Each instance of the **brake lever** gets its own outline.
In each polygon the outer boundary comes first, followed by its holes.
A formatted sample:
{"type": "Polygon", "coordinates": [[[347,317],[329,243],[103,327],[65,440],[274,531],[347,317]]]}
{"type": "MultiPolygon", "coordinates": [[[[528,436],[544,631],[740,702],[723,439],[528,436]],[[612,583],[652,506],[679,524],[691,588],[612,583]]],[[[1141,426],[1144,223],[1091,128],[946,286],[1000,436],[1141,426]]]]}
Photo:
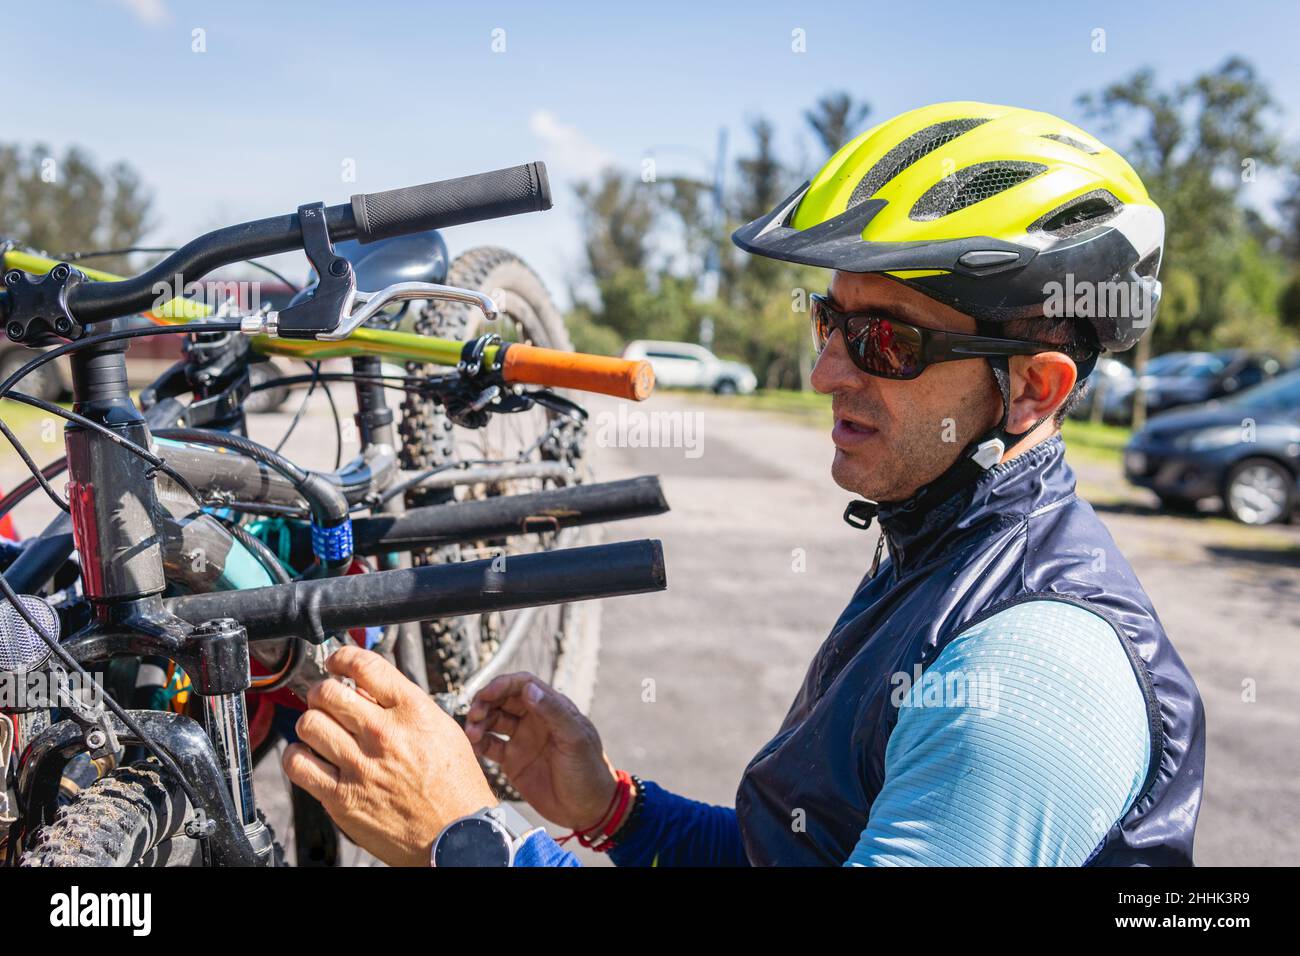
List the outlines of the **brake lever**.
{"type": "MultiPolygon", "coordinates": [[[[478,308],[489,323],[500,317],[498,307],[492,298],[475,290],[424,282],[403,282],[388,286],[378,292],[370,293],[353,289],[346,300],[345,306],[349,313],[332,330],[315,332],[313,338],[324,341],[339,341],[347,338],[377,315],[388,305],[394,302],[413,300],[430,300],[459,302],[478,308]]],[[[283,334],[279,313],[273,311],[263,314],[249,315],[241,318],[241,332],[248,335],[264,334],[274,336],[283,334]]]]}
{"type": "Polygon", "coordinates": [[[334,341],[345,339],[393,302],[423,299],[458,302],[476,307],[481,311],[486,321],[493,322],[499,317],[499,310],[492,298],[478,291],[433,283],[411,282],[402,282],[388,286],[376,293],[354,292],[353,303],[361,302],[361,307],[352,312],[333,332],[317,334],[319,340],[334,341]]]}

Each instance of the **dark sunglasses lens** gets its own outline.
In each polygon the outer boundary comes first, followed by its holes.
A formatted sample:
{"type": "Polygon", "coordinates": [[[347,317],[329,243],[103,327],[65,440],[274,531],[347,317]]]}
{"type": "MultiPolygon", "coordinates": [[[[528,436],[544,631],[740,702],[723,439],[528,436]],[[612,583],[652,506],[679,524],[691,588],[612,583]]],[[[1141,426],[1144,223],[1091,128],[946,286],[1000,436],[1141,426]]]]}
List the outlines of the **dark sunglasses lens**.
{"type": "Polygon", "coordinates": [[[849,320],[846,338],[850,353],[858,367],[871,374],[888,378],[903,379],[917,376],[921,368],[921,333],[913,327],[884,319],[854,317],[849,320]]]}
{"type": "Polygon", "coordinates": [[[815,351],[818,355],[825,347],[832,331],[832,326],[829,313],[824,303],[819,298],[812,298],[810,309],[811,329],[815,351]]]}

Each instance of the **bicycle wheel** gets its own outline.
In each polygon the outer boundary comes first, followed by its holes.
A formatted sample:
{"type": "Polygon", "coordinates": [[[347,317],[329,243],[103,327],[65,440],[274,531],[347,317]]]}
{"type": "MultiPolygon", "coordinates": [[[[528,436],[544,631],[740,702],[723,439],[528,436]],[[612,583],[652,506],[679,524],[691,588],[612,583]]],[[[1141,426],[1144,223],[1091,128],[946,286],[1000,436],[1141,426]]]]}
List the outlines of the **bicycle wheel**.
{"type": "MultiPolygon", "coordinates": [[[[592,697],[599,637],[598,608],[587,605],[566,605],[427,622],[423,625],[430,682],[436,691],[456,695],[472,689],[488,666],[495,672],[529,670],[556,686],[585,708],[592,697]]],[[[526,412],[494,415],[483,429],[458,428],[431,402],[412,395],[403,405],[401,458],[404,469],[426,469],[456,462],[497,461],[522,458],[517,468],[509,468],[489,481],[443,489],[419,489],[408,494],[409,506],[509,495],[580,482],[584,477],[580,429],[540,405],[526,412]],[[535,462],[561,466],[542,476],[523,474],[524,466],[535,462]]],[[[520,341],[557,349],[572,349],[563,319],[537,275],[515,255],[501,248],[483,247],[464,252],[451,263],[447,284],[481,290],[494,298],[501,312],[499,320],[488,325],[479,311],[457,303],[430,303],[413,318],[412,327],[417,333],[461,340],[492,332],[509,341],[520,341]]],[[[509,575],[509,555],[594,541],[590,530],[571,529],[561,535],[546,531],[504,540],[487,540],[414,554],[417,565],[500,557],[502,573],[509,575]]],[[[410,373],[425,374],[425,367],[413,363],[410,373]]]]}
{"type": "Polygon", "coordinates": [[[156,761],[148,760],[114,769],[85,789],[59,810],[54,820],[31,834],[20,862],[21,867],[80,867],[189,866],[199,862],[198,843],[182,833],[190,805],[181,790],[165,780],[156,761]]]}

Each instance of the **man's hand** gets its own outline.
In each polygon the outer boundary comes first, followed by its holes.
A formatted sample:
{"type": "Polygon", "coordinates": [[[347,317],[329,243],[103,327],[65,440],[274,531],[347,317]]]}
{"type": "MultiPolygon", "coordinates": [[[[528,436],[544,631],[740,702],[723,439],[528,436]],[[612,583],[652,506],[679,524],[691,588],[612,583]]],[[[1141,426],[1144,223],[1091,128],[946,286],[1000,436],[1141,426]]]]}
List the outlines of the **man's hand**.
{"type": "Polygon", "coordinates": [[[327,667],[335,676],[354,680],[355,690],[337,679],[316,684],[308,696],[309,709],[299,718],[296,729],[302,742],[287,747],[281,764],[290,779],[318,799],[338,826],[360,846],[390,865],[429,866],[432,841],[449,821],[497,803],[461,728],[429,697],[378,654],[347,645],[328,658],[327,667]]]}
{"type": "Polygon", "coordinates": [[[611,803],[618,785],[615,770],[604,753],[597,729],[569,699],[529,673],[517,673],[496,677],[476,695],[467,715],[464,731],[476,753],[498,763],[525,800],[549,821],[578,831],[599,824],[611,803]]]}

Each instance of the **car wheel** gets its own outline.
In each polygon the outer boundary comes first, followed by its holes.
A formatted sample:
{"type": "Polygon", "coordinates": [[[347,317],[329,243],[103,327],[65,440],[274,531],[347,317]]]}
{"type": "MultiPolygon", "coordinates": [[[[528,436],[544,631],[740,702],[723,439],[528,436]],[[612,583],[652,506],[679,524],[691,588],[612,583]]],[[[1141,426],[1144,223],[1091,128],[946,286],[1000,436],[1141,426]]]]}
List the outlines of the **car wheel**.
{"type": "MultiPolygon", "coordinates": [[[[281,386],[252,392],[243,404],[245,413],[259,414],[273,412],[279,409],[289,397],[289,388],[281,386]]],[[[249,368],[250,385],[254,386],[287,375],[279,365],[271,361],[252,363],[249,368]]]]}
{"type": "Polygon", "coordinates": [[[738,389],[736,383],[730,379],[723,379],[715,384],[714,389],[715,393],[719,395],[733,395],[738,393],[738,389]]]}
{"type": "Polygon", "coordinates": [[[1239,463],[1232,468],[1226,481],[1224,496],[1225,507],[1232,517],[1245,524],[1263,525],[1286,520],[1290,513],[1294,495],[1295,479],[1285,467],[1270,459],[1252,458],[1239,463]]]}
{"type": "MultiPolygon", "coordinates": [[[[63,397],[64,389],[63,381],[56,362],[49,362],[35,369],[16,384],[16,390],[50,402],[57,401],[63,397]]],[[[37,352],[20,347],[6,350],[0,357],[0,381],[7,379],[27,362],[36,357],[37,352]]]]}

